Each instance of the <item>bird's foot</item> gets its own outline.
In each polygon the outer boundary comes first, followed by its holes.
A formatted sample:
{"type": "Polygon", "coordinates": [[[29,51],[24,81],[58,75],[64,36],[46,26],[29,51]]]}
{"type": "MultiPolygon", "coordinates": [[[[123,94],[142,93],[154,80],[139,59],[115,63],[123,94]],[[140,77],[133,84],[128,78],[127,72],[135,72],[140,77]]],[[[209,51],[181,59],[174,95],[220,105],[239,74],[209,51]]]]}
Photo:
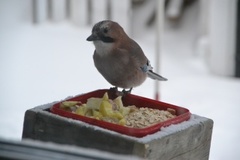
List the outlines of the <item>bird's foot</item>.
{"type": "Polygon", "coordinates": [[[109,91],[114,98],[119,97],[117,96],[121,96],[124,94],[122,92],[118,91],[118,87],[111,87],[109,90],[109,91]]]}
{"type": "Polygon", "coordinates": [[[116,92],[117,94],[118,90],[118,87],[112,87],[111,86],[110,91],[116,92]]]}
{"type": "Polygon", "coordinates": [[[133,88],[132,87],[128,90],[123,89],[122,91],[123,95],[123,96],[131,93],[131,92],[133,88]]]}
{"type": "Polygon", "coordinates": [[[121,93],[121,91],[118,91],[118,87],[111,87],[109,90],[113,95],[118,96],[124,96],[131,93],[131,92],[133,88],[128,89],[130,90],[123,89],[121,93]]]}

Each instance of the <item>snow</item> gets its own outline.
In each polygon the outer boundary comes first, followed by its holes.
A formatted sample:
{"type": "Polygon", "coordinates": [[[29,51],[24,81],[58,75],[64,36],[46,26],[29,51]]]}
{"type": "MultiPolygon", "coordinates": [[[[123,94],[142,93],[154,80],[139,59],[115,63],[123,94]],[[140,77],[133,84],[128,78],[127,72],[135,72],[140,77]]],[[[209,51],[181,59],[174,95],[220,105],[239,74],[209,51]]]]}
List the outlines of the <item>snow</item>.
{"type": "MultiPolygon", "coordinates": [[[[0,28],[0,72],[1,76],[0,83],[0,137],[5,139],[20,140],[21,138],[24,115],[25,111],[36,106],[63,99],[69,96],[87,92],[98,89],[107,88],[111,87],[97,71],[93,65],[92,56],[94,48],[93,44],[86,41],[86,38],[90,35],[91,27],[87,26],[77,27],[68,22],[56,23],[47,22],[39,25],[33,25],[29,22],[25,22],[17,25],[3,25],[0,28]]],[[[172,25],[167,26],[164,38],[163,52],[161,56],[161,75],[169,79],[167,82],[161,82],[161,100],[165,102],[188,108],[192,113],[213,119],[214,123],[210,157],[210,160],[240,159],[240,154],[239,150],[240,144],[240,125],[239,121],[240,101],[239,97],[240,85],[240,79],[232,77],[219,76],[210,72],[202,56],[196,54],[196,48],[195,44],[197,35],[197,23],[188,23],[177,28],[172,25]]],[[[154,29],[147,29],[140,34],[136,40],[142,47],[154,67],[154,29]]],[[[154,81],[148,79],[143,85],[133,90],[134,94],[151,98],[154,98],[154,81]]],[[[190,22],[195,18],[193,13],[187,18],[190,22]]],[[[12,22],[12,24],[16,24],[18,22],[12,22]]]]}

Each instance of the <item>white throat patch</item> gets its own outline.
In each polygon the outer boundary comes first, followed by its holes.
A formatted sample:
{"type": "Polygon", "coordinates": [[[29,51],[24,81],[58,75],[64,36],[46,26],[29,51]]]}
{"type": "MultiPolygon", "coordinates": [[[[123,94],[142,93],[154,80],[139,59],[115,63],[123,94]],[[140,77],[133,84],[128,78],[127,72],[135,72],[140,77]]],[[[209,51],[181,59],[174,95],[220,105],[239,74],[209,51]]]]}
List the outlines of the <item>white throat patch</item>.
{"type": "Polygon", "coordinates": [[[96,41],[92,42],[94,43],[97,54],[102,55],[104,55],[110,53],[113,47],[113,43],[107,43],[100,41],[96,41]]]}

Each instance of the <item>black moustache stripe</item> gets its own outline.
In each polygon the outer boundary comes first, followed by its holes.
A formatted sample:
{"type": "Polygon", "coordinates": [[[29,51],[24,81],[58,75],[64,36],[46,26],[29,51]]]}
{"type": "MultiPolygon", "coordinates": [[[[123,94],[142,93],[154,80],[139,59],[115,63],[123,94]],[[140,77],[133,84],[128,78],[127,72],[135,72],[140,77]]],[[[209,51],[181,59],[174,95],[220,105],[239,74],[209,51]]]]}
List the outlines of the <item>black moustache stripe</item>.
{"type": "Polygon", "coordinates": [[[114,39],[110,37],[102,36],[99,38],[104,42],[109,43],[113,43],[114,41],[114,39]]]}

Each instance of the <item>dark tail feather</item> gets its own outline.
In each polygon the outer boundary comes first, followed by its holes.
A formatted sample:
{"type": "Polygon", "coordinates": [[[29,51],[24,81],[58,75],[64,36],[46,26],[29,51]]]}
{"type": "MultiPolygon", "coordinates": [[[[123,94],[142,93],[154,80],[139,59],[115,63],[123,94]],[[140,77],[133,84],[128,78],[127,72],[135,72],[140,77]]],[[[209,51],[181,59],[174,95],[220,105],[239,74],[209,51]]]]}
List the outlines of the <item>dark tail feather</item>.
{"type": "Polygon", "coordinates": [[[157,74],[150,70],[147,72],[148,76],[149,77],[155,80],[163,81],[167,81],[168,79],[161,76],[157,74]]]}

